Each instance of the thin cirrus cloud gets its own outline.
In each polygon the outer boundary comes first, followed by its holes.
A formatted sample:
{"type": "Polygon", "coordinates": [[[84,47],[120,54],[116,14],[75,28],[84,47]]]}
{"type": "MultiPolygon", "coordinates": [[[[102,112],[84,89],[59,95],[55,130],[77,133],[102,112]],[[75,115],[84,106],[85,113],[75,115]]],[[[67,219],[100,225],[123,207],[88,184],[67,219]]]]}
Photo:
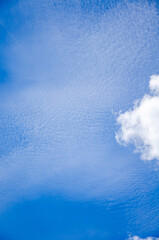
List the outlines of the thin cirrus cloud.
{"type": "Polygon", "coordinates": [[[124,113],[120,114],[117,121],[121,126],[119,130],[116,134],[116,140],[121,144],[128,145],[129,143],[135,145],[135,151],[141,153],[141,159],[146,160],[151,160],[155,159],[159,160],[159,103],[159,75],[151,75],[149,85],[150,90],[150,94],[145,94],[140,100],[136,101],[133,108],[124,113]]]}
{"type": "MultiPolygon", "coordinates": [[[[131,99],[137,98],[142,91],[145,81],[140,85],[137,93],[135,84],[132,79],[138,80],[145,73],[147,77],[154,71],[156,52],[153,47],[158,45],[156,34],[158,27],[158,16],[154,4],[142,3],[137,2],[133,3],[119,4],[115,7],[106,11],[100,18],[94,19],[92,14],[87,19],[81,9],[75,6],[73,15],[68,13],[65,8],[61,9],[54,6],[50,7],[50,1],[39,1],[38,5],[33,1],[17,1],[14,6],[7,8],[5,17],[2,16],[3,30],[7,39],[4,43],[5,47],[3,51],[4,65],[9,76],[1,91],[0,100],[1,123],[0,127],[1,145],[0,168],[0,192],[2,196],[0,200],[1,205],[24,196],[29,196],[37,192],[48,192],[74,196],[84,199],[88,198],[113,199],[127,193],[126,189],[130,189],[134,175],[138,176],[139,167],[129,162],[125,156],[118,160],[118,155],[114,150],[114,118],[111,110],[117,111],[126,104],[131,103],[131,99]],[[137,67],[141,71],[136,71],[137,67]]],[[[140,181],[140,177],[134,177],[140,181]]]]}

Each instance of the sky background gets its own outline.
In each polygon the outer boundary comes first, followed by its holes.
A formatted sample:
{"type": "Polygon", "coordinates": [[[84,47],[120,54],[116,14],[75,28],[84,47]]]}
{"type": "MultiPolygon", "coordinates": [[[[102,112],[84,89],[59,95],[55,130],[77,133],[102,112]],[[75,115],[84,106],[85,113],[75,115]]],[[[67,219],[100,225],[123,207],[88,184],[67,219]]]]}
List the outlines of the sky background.
{"type": "Polygon", "coordinates": [[[157,1],[83,0],[11,0],[2,0],[0,4],[0,151],[0,240],[97,240],[125,240],[132,236],[138,236],[144,239],[150,236],[159,237],[159,175],[158,160],[142,161],[139,153],[134,153],[134,146],[123,147],[116,140],[115,135],[119,128],[117,121],[120,112],[126,112],[133,106],[134,102],[149,92],[149,80],[151,75],[159,74],[159,45],[158,16],[159,6],[157,1]]]}

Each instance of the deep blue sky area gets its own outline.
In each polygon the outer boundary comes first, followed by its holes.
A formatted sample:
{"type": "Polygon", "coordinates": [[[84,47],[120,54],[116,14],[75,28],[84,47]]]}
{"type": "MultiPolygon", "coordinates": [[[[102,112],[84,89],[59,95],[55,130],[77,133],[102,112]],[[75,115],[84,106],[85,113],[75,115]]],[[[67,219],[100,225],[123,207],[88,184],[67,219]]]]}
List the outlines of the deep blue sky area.
{"type": "Polygon", "coordinates": [[[148,92],[149,77],[154,74],[159,74],[159,1],[108,0],[0,0],[0,6],[0,240],[125,240],[132,236],[138,236],[143,239],[151,236],[159,238],[159,176],[158,161],[144,161],[140,159],[140,154],[134,152],[133,146],[125,147],[120,145],[115,138],[115,134],[119,127],[116,120],[120,111],[124,112],[131,108],[134,102],[148,92]]]}

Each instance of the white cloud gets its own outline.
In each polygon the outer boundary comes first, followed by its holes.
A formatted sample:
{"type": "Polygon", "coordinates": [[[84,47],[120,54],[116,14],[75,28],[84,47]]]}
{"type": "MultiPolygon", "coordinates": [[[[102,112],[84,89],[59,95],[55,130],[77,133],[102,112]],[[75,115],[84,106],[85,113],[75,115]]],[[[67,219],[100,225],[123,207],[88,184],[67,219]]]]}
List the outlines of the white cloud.
{"type": "Polygon", "coordinates": [[[135,237],[131,237],[127,240],[159,240],[159,238],[151,237],[144,238],[144,239],[137,236],[133,236],[135,237]]]}
{"type": "Polygon", "coordinates": [[[151,90],[159,94],[159,75],[152,75],[150,79],[149,86],[151,90]]]}
{"type": "Polygon", "coordinates": [[[134,144],[136,151],[141,153],[141,159],[148,160],[159,159],[159,75],[151,75],[149,86],[151,90],[151,94],[144,95],[142,99],[136,102],[133,108],[124,113],[120,114],[117,121],[121,126],[119,130],[116,134],[116,138],[119,143],[126,145],[130,143],[134,144]]]}

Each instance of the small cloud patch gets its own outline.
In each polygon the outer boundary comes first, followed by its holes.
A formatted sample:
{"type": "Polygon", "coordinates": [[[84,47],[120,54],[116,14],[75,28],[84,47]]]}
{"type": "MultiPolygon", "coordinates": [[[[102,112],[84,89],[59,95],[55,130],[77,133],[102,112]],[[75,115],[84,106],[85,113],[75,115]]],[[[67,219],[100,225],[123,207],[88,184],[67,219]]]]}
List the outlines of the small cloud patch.
{"type": "Polygon", "coordinates": [[[159,240],[159,238],[151,237],[144,238],[144,239],[137,236],[133,236],[135,237],[131,237],[127,240],[159,240]]]}
{"type": "Polygon", "coordinates": [[[151,160],[155,159],[159,160],[159,75],[153,75],[150,79],[149,85],[151,93],[145,94],[142,99],[138,100],[135,104],[133,108],[124,113],[120,114],[117,121],[120,126],[119,130],[116,134],[116,138],[117,142],[124,145],[133,144],[135,147],[135,151],[141,153],[141,159],[146,160],[151,160]]]}

